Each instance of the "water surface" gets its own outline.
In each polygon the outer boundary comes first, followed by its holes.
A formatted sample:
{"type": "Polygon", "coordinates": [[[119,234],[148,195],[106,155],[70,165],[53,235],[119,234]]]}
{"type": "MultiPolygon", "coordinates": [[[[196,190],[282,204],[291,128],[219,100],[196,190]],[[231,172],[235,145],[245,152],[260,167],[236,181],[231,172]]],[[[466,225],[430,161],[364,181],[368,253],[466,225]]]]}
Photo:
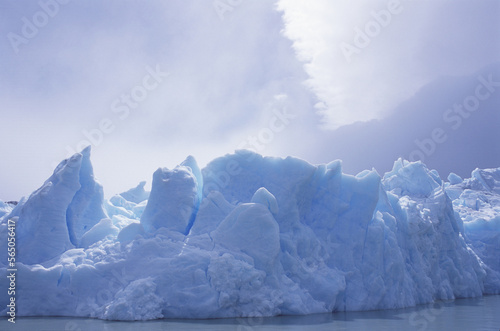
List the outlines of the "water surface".
{"type": "Polygon", "coordinates": [[[275,330],[385,330],[454,330],[474,331],[487,330],[500,331],[500,295],[471,299],[462,299],[446,302],[442,302],[405,309],[359,312],[341,312],[330,314],[320,314],[304,316],[282,316],[267,318],[248,318],[201,320],[161,320],[142,322],[127,322],[105,321],[94,319],[69,318],[57,317],[22,317],[17,319],[15,324],[10,323],[5,319],[0,319],[0,330],[35,331],[143,331],[176,330],[236,330],[240,331],[275,330]]]}

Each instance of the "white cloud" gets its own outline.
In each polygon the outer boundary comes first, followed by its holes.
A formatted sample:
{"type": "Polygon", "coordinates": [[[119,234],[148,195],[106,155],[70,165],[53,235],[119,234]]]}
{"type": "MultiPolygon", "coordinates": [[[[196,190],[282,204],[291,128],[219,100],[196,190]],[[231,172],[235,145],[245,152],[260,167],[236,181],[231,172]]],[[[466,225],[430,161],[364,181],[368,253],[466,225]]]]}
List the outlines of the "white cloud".
{"type": "Polygon", "coordinates": [[[279,6],[285,22],[284,35],[292,40],[298,59],[304,62],[304,67],[309,76],[307,86],[318,96],[317,112],[322,118],[324,128],[333,129],[356,122],[382,118],[397,105],[412,95],[424,84],[441,75],[470,73],[499,58],[498,25],[493,13],[498,14],[499,3],[492,1],[479,2],[442,0],[434,1],[377,0],[341,1],[318,0],[311,2],[295,0],[279,0],[279,6]]]}
{"type": "MultiPolygon", "coordinates": [[[[104,183],[108,195],[136,185],[138,180],[148,179],[158,166],[174,166],[191,153],[203,164],[215,157],[232,152],[249,133],[258,132],[266,115],[266,106],[279,93],[288,94],[296,106],[306,103],[308,93],[301,83],[306,77],[290,46],[290,41],[281,35],[281,14],[275,11],[273,1],[247,1],[236,4],[220,18],[211,1],[172,1],[86,3],[70,2],[26,45],[22,45],[18,54],[13,52],[5,39],[1,45],[6,51],[1,65],[8,69],[0,72],[0,102],[17,116],[2,116],[3,129],[0,134],[3,141],[18,141],[2,152],[12,161],[0,169],[11,174],[12,181],[0,177],[0,199],[13,199],[29,192],[29,188],[13,185],[20,177],[32,190],[42,183],[53,164],[68,155],[68,150],[77,150],[88,138],[84,133],[98,129],[101,121],[107,117],[115,127],[112,132],[94,136],[100,143],[93,147],[93,160],[96,174],[104,183]],[[171,74],[123,119],[110,110],[114,100],[141,84],[148,66],[157,66],[171,74]],[[30,167],[34,146],[26,141],[36,141],[39,170],[30,167]],[[32,118],[34,126],[20,132],[24,118],[32,118]]],[[[0,35],[19,30],[22,25],[21,17],[30,15],[39,8],[34,2],[31,7],[9,6],[0,14],[0,35]]]]}

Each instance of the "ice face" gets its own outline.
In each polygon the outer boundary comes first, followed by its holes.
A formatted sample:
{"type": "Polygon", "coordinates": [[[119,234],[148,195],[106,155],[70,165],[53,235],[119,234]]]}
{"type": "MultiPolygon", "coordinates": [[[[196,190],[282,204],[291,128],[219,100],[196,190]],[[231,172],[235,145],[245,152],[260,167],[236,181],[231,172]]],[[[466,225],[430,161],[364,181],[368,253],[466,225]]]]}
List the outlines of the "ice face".
{"type": "Polygon", "coordinates": [[[500,194],[500,167],[495,169],[477,169],[472,172],[472,178],[476,180],[483,186],[485,190],[500,194]]]}
{"type": "Polygon", "coordinates": [[[466,179],[460,182],[452,183],[446,187],[446,192],[450,197],[454,197],[453,202],[453,207],[458,219],[461,223],[463,230],[465,240],[468,245],[480,259],[484,266],[486,274],[484,281],[485,293],[499,293],[498,284],[500,280],[500,197],[500,168],[495,169],[477,169],[473,171],[470,179],[466,179]]]}
{"type": "Polygon", "coordinates": [[[265,271],[269,274],[273,273],[280,249],[279,236],[279,227],[276,221],[267,206],[257,203],[250,203],[237,206],[218,226],[210,235],[214,243],[218,250],[232,252],[242,253],[251,257],[256,268],[265,271]]]}
{"type": "Polygon", "coordinates": [[[108,236],[116,237],[119,232],[119,228],[113,225],[112,220],[107,218],[103,218],[100,222],[96,224],[82,236],[81,241],[81,247],[87,248],[93,244],[98,242],[104,239],[108,236]]]}
{"type": "Polygon", "coordinates": [[[92,165],[90,161],[90,146],[81,151],[82,157],[78,179],[80,186],[79,190],[75,194],[71,202],[66,211],[66,218],[71,242],[74,246],[79,247],[82,236],[100,220],[106,217],[103,205],[103,188],[94,178],[92,165]]]}
{"type": "Polygon", "coordinates": [[[80,188],[79,177],[83,154],[77,154],[69,159],[64,161],[58,166],[53,174],[39,189],[32,193],[26,202],[20,208],[18,224],[16,231],[18,247],[18,253],[17,260],[27,264],[41,263],[56,257],[75,245],[71,243],[66,214],[75,194],[80,188]]]}
{"type": "MultiPolygon", "coordinates": [[[[0,270],[6,270],[7,220],[17,217],[20,276],[16,295],[19,316],[34,315],[89,316],[106,319],[139,320],[159,318],[200,318],[305,314],[336,311],[398,308],[445,299],[500,293],[500,169],[476,169],[469,180],[451,174],[446,182],[422,163],[397,160],[392,170],[381,177],[375,170],[364,171],[354,176],[343,174],[341,161],[315,166],[296,158],[270,158],[246,150],[217,158],[200,171],[194,158],[190,157],[173,169],[160,168],[154,173],[151,193],[144,192],[144,183],[107,201],[102,201],[102,188],[94,179],[87,149],[60,164],[41,188],[15,206],[0,205],[0,233],[1,237],[0,270]]],[[[0,291],[6,290],[7,281],[0,278],[0,291]]],[[[6,296],[0,296],[0,305],[7,305],[6,296]]]]}
{"type": "Polygon", "coordinates": [[[143,279],[134,280],[123,289],[116,293],[115,299],[104,311],[103,316],[105,319],[116,320],[142,320],[162,318],[162,304],[165,301],[156,294],[156,285],[152,278],[148,277],[143,279]]]}
{"type": "Polygon", "coordinates": [[[7,203],[0,200],[0,218],[7,214],[11,212],[15,205],[7,203]]]}
{"type": "Polygon", "coordinates": [[[189,167],[179,166],[172,170],[164,168],[160,168],[154,173],[153,177],[152,188],[148,203],[141,217],[141,223],[147,232],[152,233],[162,227],[168,228],[179,232],[185,234],[189,231],[197,211],[200,203],[199,199],[198,186],[196,178],[189,167]]]}
{"type": "Polygon", "coordinates": [[[212,191],[203,201],[196,216],[196,221],[193,225],[190,231],[190,235],[197,235],[209,233],[217,227],[221,221],[225,219],[236,206],[233,205],[226,201],[222,194],[217,191],[212,191]]]}
{"type": "Polygon", "coordinates": [[[275,216],[279,213],[279,208],[276,199],[266,188],[262,187],[256,191],[251,200],[251,202],[255,203],[259,203],[263,205],[268,208],[269,211],[275,216]]]}
{"type": "Polygon", "coordinates": [[[103,208],[103,193],[102,186],[95,181],[90,160],[90,146],[81,152],[64,161],[59,164],[50,178],[25,201],[21,201],[9,217],[19,216],[17,231],[19,248],[18,261],[28,264],[43,263],[58,256],[69,248],[80,247],[80,241],[83,235],[102,219],[107,216],[103,208]]]}

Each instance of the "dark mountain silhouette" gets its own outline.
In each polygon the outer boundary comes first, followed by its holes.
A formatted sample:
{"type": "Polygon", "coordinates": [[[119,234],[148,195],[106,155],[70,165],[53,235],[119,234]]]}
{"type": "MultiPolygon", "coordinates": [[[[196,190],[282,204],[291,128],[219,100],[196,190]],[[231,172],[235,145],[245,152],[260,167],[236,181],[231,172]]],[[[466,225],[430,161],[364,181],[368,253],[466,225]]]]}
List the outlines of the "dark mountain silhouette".
{"type": "Polygon", "coordinates": [[[490,65],[471,75],[459,77],[444,77],[437,79],[421,88],[414,96],[402,103],[384,119],[357,123],[324,133],[319,140],[311,143],[324,146],[303,152],[304,157],[318,163],[334,159],[342,159],[345,172],[353,174],[373,167],[382,174],[392,168],[393,161],[400,157],[412,160],[423,159],[429,168],[435,168],[444,179],[452,171],[462,176],[469,177],[472,170],[477,167],[482,168],[500,167],[500,63],[490,65]],[[472,112],[464,110],[465,118],[453,112],[454,104],[462,105],[465,99],[474,107],[474,98],[479,101],[478,109],[472,112]],[[495,82],[479,89],[480,96],[490,95],[484,101],[475,98],[476,88],[489,80],[495,82]],[[431,143],[435,129],[438,140],[431,143]],[[462,118],[460,124],[457,115],[462,118]]]}

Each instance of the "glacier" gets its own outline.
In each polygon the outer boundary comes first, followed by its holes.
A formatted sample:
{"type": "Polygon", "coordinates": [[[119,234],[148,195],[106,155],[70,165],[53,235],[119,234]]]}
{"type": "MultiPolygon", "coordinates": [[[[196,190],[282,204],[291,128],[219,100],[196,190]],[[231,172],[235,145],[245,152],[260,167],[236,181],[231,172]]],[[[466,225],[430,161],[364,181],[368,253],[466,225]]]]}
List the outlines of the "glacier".
{"type": "MultiPolygon", "coordinates": [[[[17,203],[0,201],[0,271],[7,274],[7,254],[8,220],[16,221],[16,316],[69,316],[119,320],[143,320],[163,318],[210,318],[293,315],[331,312],[402,308],[435,301],[500,293],[500,169],[475,169],[468,180],[452,173],[445,179],[421,162],[395,161],[393,169],[381,176],[374,170],[366,170],[354,176],[343,173],[341,160],[316,166],[297,158],[264,157],[251,151],[243,150],[217,158],[201,170],[191,155],[173,169],[160,168],[153,174],[151,192],[145,191],[145,183],[105,200],[102,187],[94,176],[89,147],[60,163],[50,178],[27,198],[23,198],[17,203]]],[[[7,313],[8,296],[0,296],[1,315],[7,313]]],[[[9,279],[0,277],[0,291],[7,293],[9,279]]]]}

